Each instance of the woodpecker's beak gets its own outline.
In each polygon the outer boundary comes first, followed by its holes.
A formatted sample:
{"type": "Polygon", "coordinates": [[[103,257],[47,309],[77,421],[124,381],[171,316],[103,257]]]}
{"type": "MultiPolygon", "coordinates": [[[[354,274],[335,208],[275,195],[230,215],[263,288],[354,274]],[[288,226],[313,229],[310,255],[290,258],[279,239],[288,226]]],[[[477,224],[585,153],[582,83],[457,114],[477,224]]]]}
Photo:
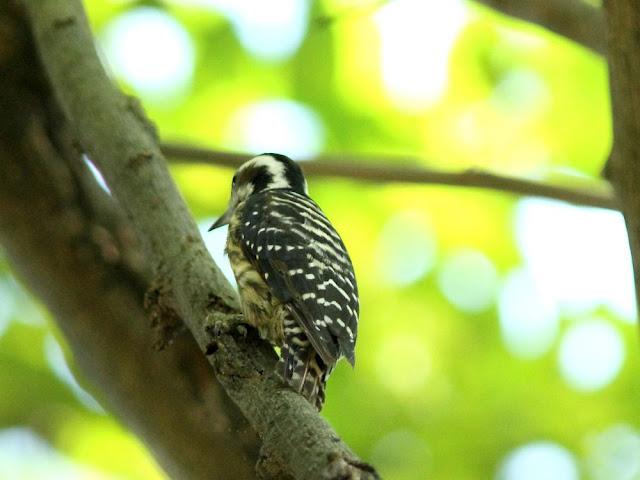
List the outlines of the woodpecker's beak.
{"type": "Polygon", "coordinates": [[[232,210],[228,209],[222,216],[221,215],[207,231],[211,231],[220,227],[228,224],[230,220],[232,210]]]}

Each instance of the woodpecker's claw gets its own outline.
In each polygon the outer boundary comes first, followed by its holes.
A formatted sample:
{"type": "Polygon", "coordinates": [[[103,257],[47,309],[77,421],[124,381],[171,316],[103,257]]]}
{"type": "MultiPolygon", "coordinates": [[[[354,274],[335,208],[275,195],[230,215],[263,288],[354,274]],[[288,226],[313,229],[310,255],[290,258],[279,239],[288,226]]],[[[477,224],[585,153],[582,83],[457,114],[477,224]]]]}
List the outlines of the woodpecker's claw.
{"type": "Polygon", "coordinates": [[[244,316],[241,314],[227,315],[225,319],[216,319],[210,327],[210,334],[215,337],[227,334],[232,334],[234,330],[246,339],[248,332],[247,326],[249,325],[244,322],[244,316]]]}

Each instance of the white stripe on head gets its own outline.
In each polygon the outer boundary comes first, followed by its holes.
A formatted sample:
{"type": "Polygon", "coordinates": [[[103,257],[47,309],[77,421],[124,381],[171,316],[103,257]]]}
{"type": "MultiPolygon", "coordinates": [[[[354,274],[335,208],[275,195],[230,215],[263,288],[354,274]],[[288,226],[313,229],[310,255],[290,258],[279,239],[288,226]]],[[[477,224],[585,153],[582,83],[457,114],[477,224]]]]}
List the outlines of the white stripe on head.
{"type": "Polygon", "coordinates": [[[262,155],[254,158],[248,163],[252,166],[259,167],[266,167],[267,171],[273,180],[267,185],[267,189],[288,188],[292,187],[285,175],[286,168],[284,164],[270,155],[262,155]]]}

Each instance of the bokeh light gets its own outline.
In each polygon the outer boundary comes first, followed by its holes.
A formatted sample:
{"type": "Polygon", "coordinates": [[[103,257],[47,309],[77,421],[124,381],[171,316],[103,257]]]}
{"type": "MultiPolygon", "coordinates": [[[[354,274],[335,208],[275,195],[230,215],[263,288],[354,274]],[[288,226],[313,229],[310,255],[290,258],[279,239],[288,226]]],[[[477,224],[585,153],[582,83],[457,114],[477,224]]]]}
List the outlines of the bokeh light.
{"type": "Polygon", "coordinates": [[[307,32],[309,11],[309,2],[305,0],[274,0],[267,2],[260,0],[199,0],[199,2],[217,9],[229,19],[240,42],[247,51],[256,57],[264,60],[277,61],[285,60],[295,53],[300,46],[307,32]]]}
{"type": "Polygon", "coordinates": [[[250,54],[259,59],[269,61],[283,61],[294,55],[302,43],[307,33],[309,20],[309,2],[305,0],[276,0],[265,2],[258,0],[170,0],[174,3],[179,4],[187,3],[203,8],[213,10],[225,16],[232,26],[234,32],[240,43],[250,54]]]}
{"type": "Polygon", "coordinates": [[[446,86],[448,77],[449,54],[455,40],[465,23],[466,13],[464,3],[458,0],[443,2],[435,0],[396,0],[386,3],[375,15],[376,24],[379,30],[381,45],[381,67],[384,84],[390,97],[399,108],[410,111],[414,111],[422,109],[439,98],[446,86]]]}
{"type": "Polygon", "coordinates": [[[507,456],[497,475],[496,480],[579,480],[579,472],[575,458],[568,450],[561,446],[550,442],[534,442],[518,448],[507,456]]]}
{"type": "Polygon", "coordinates": [[[618,424],[609,427],[603,431],[593,435],[587,441],[586,468],[592,480],[638,480],[640,476],[640,435],[638,431],[629,425],[623,424],[618,424]]]}
{"type": "Polygon", "coordinates": [[[228,147],[250,152],[256,154],[267,152],[283,153],[297,160],[302,160],[318,154],[323,147],[325,134],[322,122],[316,113],[306,106],[294,101],[281,99],[275,99],[258,102],[248,105],[236,112],[230,121],[226,135],[228,147]]]}
{"type": "Polygon", "coordinates": [[[378,243],[377,253],[375,258],[379,260],[380,277],[385,282],[397,285],[408,285],[421,279],[431,271],[437,259],[437,243],[433,227],[423,213],[415,211],[404,211],[396,214],[387,221],[382,230],[378,243]]]}
{"type": "Polygon", "coordinates": [[[509,351],[517,357],[531,359],[539,357],[547,352],[551,347],[556,337],[559,326],[559,317],[558,310],[554,302],[544,296],[526,269],[516,269],[509,273],[505,280],[499,295],[498,304],[499,319],[502,337],[509,351]]]}
{"type": "Polygon", "coordinates": [[[564,335],[560,344],[558,361],[562,376],[573,388],[583,391],[594,391],[603,388],[614,380],[622,367],[625,355],[625,348],[621,336],[611,323],[600,319],[591,319],[572,326],[564,335]]]}
{"type": "Polygon", "coordinates": [[[449,255],[443,262],[438,275],[438,284],[445,297],[460,310],[469,313],[478,313],[486,310],[494,304],[498,288],[498,277],[495,267],[489,258],[479,251],[464,249],[449,255]]]}
{"type": "Polygon", "coordinates": [[[0,478],[28,480],[33,479],[60,480],[107,480],[116,478],[92,469],[79,465],[58,452],[51,447],[34,432],[26,428],[12,428],[0,430],[0,478]]]}
{"type": "Polygon", "coordinates": [[[402,396],[414,393],[420,390],[427,382],[432,370],[432,361],[427,346],[422,339],[413,334],[399,332],[386,338],[378,350],[376,356],[376,365],[379,382],[392,392],[402,396]]]}
{"type": "Polygon", "coordinates": [[[549,90],[541,76],[534,71],[525,69],[515,69],[506,73],[495,88],[491,99],[493,103],[506,113],[513,114],[530,114],[538,111],[542,111],[549,107],[551,99],[549,90]]]}
{"type": "Polygon", "coordinates": [[[546,298],[553,299],[565,314],[576,315],[587,313],[601,305],[605,305],[628,322],[635,322],[636,312],[632,265],[623,217],[619,212],[600,209],[576,207],[561,202],[539,199],[524,199],[517,204],[515,226],[518,245],[537,288],[546,298]]]}
{"type": "Polygon", "coordinates": [[[191,83],[195,62],[195,53],[190,36],[184,28],[175,18],[161,10],[147,7],[141,7],[125,12],[107,25],[102,36],[102,40],[109,64],[115,72],[133,86],[139,93],[162,98],[166,100],[181,93],[191,83]]]}

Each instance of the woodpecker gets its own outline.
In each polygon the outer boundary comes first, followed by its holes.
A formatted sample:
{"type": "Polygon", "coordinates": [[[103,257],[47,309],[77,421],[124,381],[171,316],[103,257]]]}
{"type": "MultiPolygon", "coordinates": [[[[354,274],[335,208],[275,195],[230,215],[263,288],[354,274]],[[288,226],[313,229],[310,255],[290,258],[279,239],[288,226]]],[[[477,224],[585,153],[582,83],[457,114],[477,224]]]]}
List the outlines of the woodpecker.
{"type": "Polygon", "coordinates": [[[233,177],[228,209],[208,230],[229,224],[226,251],[237,282],[245,322],[255,327],[263,338],[280,348],[280,359],[276,368],[284,383],[302,395],[320,411],[324,402],[326,381],[338,360],[344,356],[354,367],[359,309],[358,289],[352,264],[342,240],[320,208],[308,195],[307,183],[300,166],[286,156],[274,153],[265,153],[249,160],[240,166],[233,177]]]}

